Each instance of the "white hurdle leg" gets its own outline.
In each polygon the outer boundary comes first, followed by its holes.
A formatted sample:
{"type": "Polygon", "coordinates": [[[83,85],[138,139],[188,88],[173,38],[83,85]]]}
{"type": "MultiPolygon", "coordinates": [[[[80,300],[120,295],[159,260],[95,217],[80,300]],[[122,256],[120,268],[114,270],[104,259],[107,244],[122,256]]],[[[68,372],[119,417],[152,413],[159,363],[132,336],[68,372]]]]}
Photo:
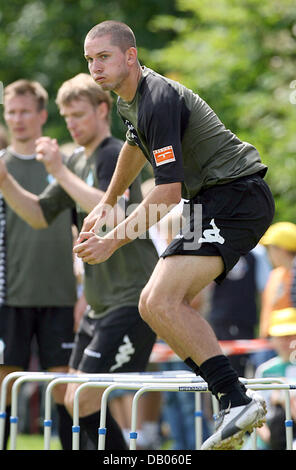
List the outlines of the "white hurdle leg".
{"type": "Polygon", "coordinates": [[[195,392],[195,446],[196,450],[200,450],[202,443],[202,434],[203,428],[202,421],[203,415],[201,403],[201,395],[199,392],[195,392]]]}
{"type": "Polygon", "coordinates": [[[105,381],[99,382],[98,379],[93,379],[92,381],[90,380],[86,383],[81,384],[76,390],[74,395],[73,414],[73,423],[72,432],[73,430],[72,439],[72,450],[79,450],[79,434],[80,430],[79,421],[79,396],[81,392],[84,388],[90,387],[105,388],[109,386],[113,383],[113,380],[107,381],[105,378],[105,381]]]}
{"type": "Polygon", "coordinates": [[[117,383],[109,386],[103,393],[101,401],[100,423],[99,432],[98,446],[98,450],[105,450],[105,442],[107,429],[106,428],[106,422],[107,404],[109,395],[113,390],[117,389],[138,390],[142,385],[141,383],[135,384],[121,383],[117,383]]]}
{"type": "MultiPolygon", "coordinates": [[[[52,408],[51,404],[52,392],[54,387],[59,384],[72,383],[82,383],[86,381],[90,380],[89,375],[74,375],[68,374],[64,377],[60,377],[52,380],[46,388],[45,397],[45,405],[44,428],[44,450],[50,450],[51,434],[52,425],[51,414],[52,408]]],[[[77,430],[73,429],[72,428],[72,432],[77,432],[77,430]]]]}
{"type": "Polygon", "coordinates": [[[273,379],[269,379],[269,383],[258,383],[258,384],[253,383],[248,384],[248,387],[255,390],[285,390],[285,410],[286,418],[285,422],[286,430],[286,450],[293,450],[293,436],[292,432],[293,430],[291,424],[292,423],[291,416],[290,395],[289,390],[296,389],[296,385],[293,385],[285,383],[273,383],[275,384],[270,383],[273,379]]]}
{"type": "MultiPolygon", "coordinates": [[[[20,377],[28,375],[28,372],[20,371],[16,371],[7,375],[3,380],[1,386],[0,412],[0,450],[3,450],[4,444],[4,435],[6,415],[6,403],[8,386],[11,381],[16,379],[20,377]]],[[[41,374],[37,372],[34,374],[36,374],[40,375],[41,374]]]]}
{"type": "Polygon", "coordinates": [[[49,381],[55,378],[57,374],[46,373],[41,374],[35,373],[29,373],[20,377],[15,381],[12,387],[11,413],[10,424],[10,450],[16,450],[17,431],[18,417],[18,393],[20,385],[26,381],[49,381]]]}

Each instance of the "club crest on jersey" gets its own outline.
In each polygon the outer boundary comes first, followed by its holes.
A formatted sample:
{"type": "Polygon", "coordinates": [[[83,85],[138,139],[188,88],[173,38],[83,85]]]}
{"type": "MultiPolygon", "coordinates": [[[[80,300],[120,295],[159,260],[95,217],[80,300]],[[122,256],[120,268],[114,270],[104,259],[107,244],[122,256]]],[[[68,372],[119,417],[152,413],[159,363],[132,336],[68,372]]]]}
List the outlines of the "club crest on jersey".
{"type": "Polygon", "coordinates": [[[156,166],[160,166],[164,164],[172,162],[176,160],[172,146],[168,146],[160,149],[154,150],[153,151],[154,158],[155,160],[156,166]]]}
{"type": "Polygon", "coordinates": [[[131,122],[125,118],[124,123],[127,127],[129,131],[129,137],[134,141],[136,145],[140,146],[140,140],[135,128],[131,122]]]}

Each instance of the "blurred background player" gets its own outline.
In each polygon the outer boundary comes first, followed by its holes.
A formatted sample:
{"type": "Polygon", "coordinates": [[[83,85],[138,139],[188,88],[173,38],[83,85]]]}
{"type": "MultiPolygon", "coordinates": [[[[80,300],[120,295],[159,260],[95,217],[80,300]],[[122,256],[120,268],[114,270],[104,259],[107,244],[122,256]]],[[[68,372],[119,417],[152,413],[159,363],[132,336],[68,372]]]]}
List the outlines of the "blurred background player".
{"type": "MultiPolygon", "coordinates": [[[[0,366],[0,381],[10,372],[28,369],[33,339],[37,341],[40,365],[43,370],[63,372],[68,372],[68,363],[74,339],[73,324],[73,308],[76,298],[72,250],[72,215],[70,209],[60,215],[52,226],[42,231],[36,231],[20,218],[14,205],[6,202],[4,190],[1,196],[1,247],[0,254],[1,270],[0,299],[0,337],[5,342],[4,364],[0,366]]],[[[1,162],[5,163],[8,171],[23,188],[33,194],[34,199],[46,187],[51,179],[44,166],[36,160],[35,142],[42,134],[42,129],[47,119],[46,107],[48,98],[46,90],[38,83],[26,80],[19,80],[5,87],[4,98],[4,117],[9,130],[11,144],[1,152],[1,162]]],[[[72,443],[66,439],[72,424],[63,405],[65,386],[58,386],[54,391],[54,398],[58,406],[60,428],[59,432],[63,448],[68,448],[72,443]]],[[[9,430],[10,396],[8,396],[5,441],[6,449],[9,430]]]]}
{"type": "MultiPolygon", "coordinates": [[[[110,125],[111,98],[109,93],[103,92],[87,74],[81,74],[65,82],[58,91],[57,104],[73,140],[81,146],[64,165],[57,141],[46,136],[38,139],[36,149],[39,159],[57,181],[50,185],[37,198],[24,192],[2,165],[0,181],[1,190],[10,203],[17,205],[20,215],[30,224],[38,228],[47,227],[64,209],[76,207],[78,227],[80,228],[84,218],[103,196],[113,174],[122,142],[111,136],[110,125]]],[[[84,282],[84,292],[88,306],[79,328],[75,341],[75,348],[70,360],[71,372],[88,373],[143,371],[146,367],[155,339],[155,334],[141,318],[138,311],[139,296],[152,271],[157,260],[157,254],[151,240],[138,240],[121,250],[109,261],[97,266],[85,265],[84,282]]],[[[100,401],[101,392],[90,388],[80,395],[80,423],[81,449],[97,449],[100,401]]],[[[141,202],[140,178],[133,183],[120,200],[110,220],[111,227],[118,217],[124,217],[128,204],[141,202]]],[[[125,449],[126,445],[118,425],[108,411],[106,426],[108,430],[106,441],[106,449],[125,449]]],[[[67,387],[65,404],[72,414],[74,394],[79,385],[71,384],[67,387]]]]}

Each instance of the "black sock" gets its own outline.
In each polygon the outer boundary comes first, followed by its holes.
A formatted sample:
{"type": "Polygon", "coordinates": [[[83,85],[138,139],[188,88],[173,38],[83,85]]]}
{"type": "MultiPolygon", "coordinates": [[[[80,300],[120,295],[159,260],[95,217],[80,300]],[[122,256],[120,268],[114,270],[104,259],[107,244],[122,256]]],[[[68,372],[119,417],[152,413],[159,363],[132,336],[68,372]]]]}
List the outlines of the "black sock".
{"type": "Polygon", "coordinates": [[[195,374],[198,375],[204,379],[205,378],[201,375],[202,373],[202,372],[196,363],[190,358],[192,357],[186,357],[188,358],[184,361],[186,365],[192,369],[195,374]]]}
{"type": "Polygon", "coordinates": [[[58,430],[59,436],[63,450],[72,450],[72,418],[63,404],[56,404],[56,406],[58,414],[59,421],[58,426],[58,430]]]}
{"type": "Polygon", "coordinates": [[[198,376],[200,375],[200,369],[198,365],[189,357],[183,361],[189,368],[191,368],[194,373],[198,376]]]}
{"type": "Polygon", "coordinates": [[[10,423],[11,407],[9,404],[6,408],[5,429],[4,432],[3,451],[7,449],[7,447],[10,431],[10,423]]]}
{"type": "MultiPolygon", "coordinates": [[[[85,417],[79,419],[80,427],[80,450],[98,450],[98,430],[100,422],[100,411],[92,414],[85,417]]],[[[107,407],[106,420],[106,431],[105,450],[128,450],[121,430],[119,426],[112,416],[108,408],[107,407]]]]}
{"type": "Polygon", "coordinates": [[[243,384],[239,380],[238,375],[231,365],[229,359],[223,355],[218,355],[207,360],[199,367],[208,385],[209,390],[216,396],[219,401],[220,407],[222,409],[226,409],[229,405],[232,407],[243,405],[248,403],[252,400],[246,395],[246,389],[243,384]]]}

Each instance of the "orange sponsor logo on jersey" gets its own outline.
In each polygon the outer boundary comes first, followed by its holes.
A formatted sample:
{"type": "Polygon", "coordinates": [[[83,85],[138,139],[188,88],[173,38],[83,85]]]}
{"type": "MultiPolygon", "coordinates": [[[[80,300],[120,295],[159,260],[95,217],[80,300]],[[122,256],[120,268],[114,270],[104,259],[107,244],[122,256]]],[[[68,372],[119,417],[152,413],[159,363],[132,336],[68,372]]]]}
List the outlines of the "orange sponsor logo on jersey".
{"type": "Polygon", "coordinates": [[[175,157],[174,153],[173,148],[172,146],[168,146],[157,150],[153,150],[153,154],[155,159],[156,165],[157,166],[159,166],[170,162],[175,161],[175,157]]]}

